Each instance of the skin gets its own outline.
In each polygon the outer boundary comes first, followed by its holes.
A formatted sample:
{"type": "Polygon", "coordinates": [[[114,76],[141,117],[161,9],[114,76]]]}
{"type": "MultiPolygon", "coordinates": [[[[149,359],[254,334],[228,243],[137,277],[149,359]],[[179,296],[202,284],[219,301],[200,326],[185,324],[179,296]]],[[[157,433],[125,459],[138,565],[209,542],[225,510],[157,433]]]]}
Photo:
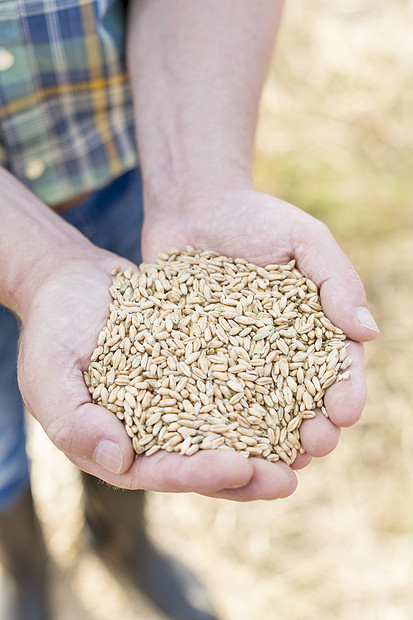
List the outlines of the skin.
{"type": "Polygon", "coordinates": [[[287,497],[298,485],[293,469],[305,466],[313,456],[325,456],[336,446],[341,428],[357,422],[366,398],[362,342],[374,338],[378,331],[359,322],[356,309],[367,305],[363,286],[355,270],[324,225],[296,207],[255,190],[250,179],[251,155],[260,93],[271,54],[282,3],[271,0],[229,0],[194,3],[189,0],[142,0],[132,4],[129,16],[128,55],[135,106],[138,145],[144,184],[145,215],[142,242],[144,260],[154,259],[158,252],[189,244],[235,257],[241,256],[260,265],[288,262],[291,258],[320,287],[322,303],[328,317],[346,332],[353,361],[350,380],[329,388],[325,401],[330,420],[320,414],[302,424],[301,438],[306,454],[299,456],[292,467],[220,451],[202,451],[189,458],[164,452],[135,460],[131,443],[118,419],[103,408],[92,404],[81,373],[87,368],[98,334],[107,321],[110,273],[114,266],[129,267],[128,261],[96,247],[37,199],[6,171],[0,169],[2,238],[0,246],[0,300],[19,315],[23,328],[18,364],[19,384],[26,406],[55,444],[76,466],[119,487],[174,492],[192,492],[239,501],[287,497]],[[102,446],[109,450],[105,463],[102,459],[102,446]]]}

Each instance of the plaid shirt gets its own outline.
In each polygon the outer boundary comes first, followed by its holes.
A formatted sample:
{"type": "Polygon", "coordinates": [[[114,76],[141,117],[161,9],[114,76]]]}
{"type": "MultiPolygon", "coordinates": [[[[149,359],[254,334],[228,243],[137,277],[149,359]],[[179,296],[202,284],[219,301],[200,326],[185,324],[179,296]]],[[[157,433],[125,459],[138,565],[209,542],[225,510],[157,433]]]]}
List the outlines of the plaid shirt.
{"type": "Polygon", "coordinates": [[[122,0],[0,0],[0,164],[12,173],[49,205],[54,205],[88,191],[101,187],[137,164],[132,100],[125,62],[125,19],[122,0]]]}

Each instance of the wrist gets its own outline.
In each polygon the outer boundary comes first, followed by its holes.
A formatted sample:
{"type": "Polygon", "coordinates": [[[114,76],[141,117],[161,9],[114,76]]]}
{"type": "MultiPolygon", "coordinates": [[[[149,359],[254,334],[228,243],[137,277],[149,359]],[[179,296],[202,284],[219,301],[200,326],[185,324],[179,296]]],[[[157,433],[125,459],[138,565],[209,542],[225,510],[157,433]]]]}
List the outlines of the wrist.
{"type": "Polygon", "coordinates": [[[0,302],[10,308],[23,320],[27,312],[27,308],[35,291],[50,274],[72,257],[86,256],[97,250],[82,234],[56,214],[7,171],[0,167],[0,219],[2,223],[0,251],[0,302]]]}
{"type": "Polygon", "coordinates": [[[215,201],[217,197],[229,192],[254,189],[249,168],[245,165],[245,169],[217,170],[210,166],[206,166],[202,171],[192,170],[183,175],[173,174],[146,175],[143,169],[144,189],[144,205],[146,222],[156,221],[160,218],[171,217],[183,218],[188,221],[192,219],[195,212],[198,217],[204,218],[208,215],[204,208],[207,203],[215,201]]]}
{"type": "Polygon", "coordinates": [[[39,242],[38,251],[34,253],[23,262],[14,266],[12,282],[8,285],[8,297],[7,304],[19,317],[24,325],[34,298],[44,283],[56,273],[72,263],[80,261],[86,258],[91,259],[94,252],[99,250],[92,245],[86,238],[76,239],[60,234],[55,234],[49,238],[39,242]]]}

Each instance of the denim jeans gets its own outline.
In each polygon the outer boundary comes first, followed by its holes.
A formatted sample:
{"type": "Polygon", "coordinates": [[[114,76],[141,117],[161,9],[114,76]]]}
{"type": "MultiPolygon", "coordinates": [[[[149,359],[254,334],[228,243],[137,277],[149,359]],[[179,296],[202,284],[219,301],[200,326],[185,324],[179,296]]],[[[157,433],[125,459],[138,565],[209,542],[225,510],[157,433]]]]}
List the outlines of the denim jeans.
{"type": "MultiPolygon", "coordinates": [[[[141,260],[141,233],[143,218],[142,185],[139,170],[132,170],[123,175],[105,188],[97,192],[76,207],[62,212],[62,217],[77,228],[95,244],[124,257],[138,264],[141,260]]],[[[29,485],[29,465],[25,448],[24,412],[16,375],[19,329],[16,317],[7,309],[0,305],[0,511],[7,509],[29,485]]]]}

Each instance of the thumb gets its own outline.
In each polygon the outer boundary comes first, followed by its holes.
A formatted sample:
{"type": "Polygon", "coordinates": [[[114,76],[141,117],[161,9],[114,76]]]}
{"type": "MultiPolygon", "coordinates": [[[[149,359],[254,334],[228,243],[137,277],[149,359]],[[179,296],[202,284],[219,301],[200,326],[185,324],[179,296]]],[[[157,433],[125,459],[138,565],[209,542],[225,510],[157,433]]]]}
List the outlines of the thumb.
{"type": "Polygon", "coordinates": [[[89,402],[76,407],[59,407],[57,412],[42,412],[42,417],[39,421],[56,447],[63,452],[71,459],[81,459],[98,466],[99,470],[94,469],[95,475],[105,479],[105,471],[117,474],[122,474],[129,470],[134,461],[134,455],[131,441],[127,435],[122,424],[113,413],[102,407],[93,404],[89,402]]]}
{"type": "Polygon", "coordinates": [[[379,334],[379,329],[368,309],[365,290],[361,280],[350,261],[341,249],[327,227],[316,219],[312,218],[312,224],[306,227],[296,242],[296,249],[295,256],[298,266],[319,287],[322,306],[326,315],[335,325],[339,326],[350,339],[361,342],[374,339],[379,334]]]}
{"type": "Polygon", "coordinates": [[[24,401],[28,410],[39,422],[55,446],[70,458],[80,458],[98,466],[93,472],[105,480],[105,471],[118,474],[127,472],[134,461],[134,453],[131,441],[127,435],[122,423],[115,414],[100,406],[91,403],[89,394],[83,379],[81,370],[60,362],[53,365],[38,359],[35,368],[26,356],[19,359],[19,382],[24,401]]]}

